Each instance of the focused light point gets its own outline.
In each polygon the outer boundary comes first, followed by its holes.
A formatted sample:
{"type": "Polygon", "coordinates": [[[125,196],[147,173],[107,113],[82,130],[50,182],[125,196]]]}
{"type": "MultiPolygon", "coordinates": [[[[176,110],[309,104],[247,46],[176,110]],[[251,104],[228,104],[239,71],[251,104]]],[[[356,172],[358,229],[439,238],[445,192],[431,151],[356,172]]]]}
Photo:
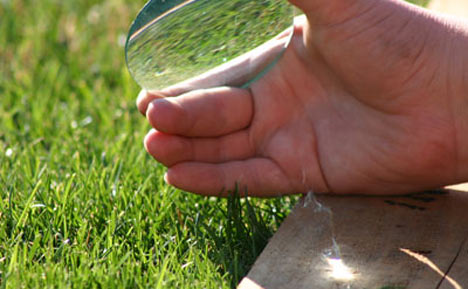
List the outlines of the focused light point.
{"type": "Polygon", "coordinates": [[[340,281],[350,281],[354,279],[355,277],[350,268],[344,264],[344,263],[342,259],[334,258],[326,258],[327,262],[329,265],[331,270],[330,275],[333,279],[340,281]]]}

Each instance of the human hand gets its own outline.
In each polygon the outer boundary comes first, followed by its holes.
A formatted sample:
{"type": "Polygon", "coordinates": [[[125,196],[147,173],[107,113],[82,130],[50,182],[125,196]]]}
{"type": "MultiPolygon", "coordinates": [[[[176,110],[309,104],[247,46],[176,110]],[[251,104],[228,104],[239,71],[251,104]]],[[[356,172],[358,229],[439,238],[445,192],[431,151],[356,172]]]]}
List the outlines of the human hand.
{"type": "Polygon", "coordinates": [[[154,158],[168,167],[166,179],[169,183],[184,190],[207,195],[225,194],[236,187],[242,192],[246,189],[250,195],[266,197],[309,191],[343,193],[382,194],[406,193],[466,180],[468,173],[460,164],[466,159],[467,153],[463,146],[468,140],[459,132],[466,131],[468,115],[461,107],[466,74],[468,30],[424,10],[399,1],[389,0],[318,0],[314,1],[290,0],[305,12],[308,20],[295,26],[295,35],[280,61],[269,73],[246,89],[223,87],[189,92],[176,97],[156,99],[154,94],[142,93],[137,104],[154,128],[145,138],[145,147],[154,158]]]}

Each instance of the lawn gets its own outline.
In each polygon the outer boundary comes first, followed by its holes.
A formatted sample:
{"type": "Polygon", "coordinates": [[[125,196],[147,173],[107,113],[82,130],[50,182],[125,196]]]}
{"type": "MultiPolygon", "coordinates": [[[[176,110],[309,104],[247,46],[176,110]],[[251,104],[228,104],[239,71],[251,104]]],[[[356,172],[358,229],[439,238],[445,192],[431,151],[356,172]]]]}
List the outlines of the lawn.
{"type": "Polygon", "coordinates": [[[296,198],[283,198],[271,200],[251,200],[204,198],[176,190],[165,185],[162,178],[163,168],[148,156],[143,149],[142,140],[149,127],[133,104],[139,89],[125,68],[123,47],[128,26],[145,1],[119,0],[0,0],[0,222],[0,288],[232,288],[248,270],[270,237],[294,205],[296,198]]]}
{"type": "Polygon", "coordinates": [[[245,274],[272,234],[291,208],[294,200],[288,198],[267,201],[251,200],[249,207],[245,201],[204,198],[178,191],[165,185],[162,178],[163,168],[148,156],[142,147],[142,140],[149,127],[135,107],[135,98],[139,88],[130,77],[125,66],[123,45],[130,22],[144,2],[127,0],[100,1],[16,0],[0,2],[0,188],[0,283],[3,288],[230,288],[245,274]]]}

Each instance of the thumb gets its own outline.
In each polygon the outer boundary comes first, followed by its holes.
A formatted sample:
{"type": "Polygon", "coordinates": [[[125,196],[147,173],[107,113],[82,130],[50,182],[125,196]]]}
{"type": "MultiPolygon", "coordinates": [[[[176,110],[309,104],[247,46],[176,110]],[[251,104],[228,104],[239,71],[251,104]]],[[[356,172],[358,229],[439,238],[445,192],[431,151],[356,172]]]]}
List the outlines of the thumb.
{"type": "Polygon", "coordinates": [[[287,0],[292,4],[301,10],[306,14],[308,19],[311,24],[331,24],[341,22],[354,16],[360,14],[367,9],[369,9],[373,3],[379,1],[371,0],[287,0]]]}

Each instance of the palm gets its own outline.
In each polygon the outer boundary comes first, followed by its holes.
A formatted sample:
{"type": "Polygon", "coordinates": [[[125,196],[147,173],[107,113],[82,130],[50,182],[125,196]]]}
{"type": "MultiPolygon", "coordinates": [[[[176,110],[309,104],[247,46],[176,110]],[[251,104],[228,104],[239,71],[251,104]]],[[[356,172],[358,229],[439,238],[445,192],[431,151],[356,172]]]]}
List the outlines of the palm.
{"type": "MultiPolygon", "coordinates": [[[[422,82],[418,94],[404,95],[374,87],[379,93],[368,98],[365,92],[350,93],[343,79],[332,76],[334,67],[321,63],[324,60],[311,58],[307,61],[314,64],[313,74],[302,63],[300,51],[301,40],[297,39],[275,70],[251,87],[256,110],[250,129],[253,141],[260,156],[270,158],[285,176],[285,181],[289,186],[289,192],[303,192],[308,190],[323,191],[332,191],[336,193],[403,193],[415,189],[416,184],[434,187],[442,184],[432,182],[427,177],[432,174],[448,175],[454,173],[447,163],[454,157],[448,154],[435,153],[443,148],[447,152],[454,152],[451,124],[449,115],[439,109],[445,104],[436,102],[422,110],[413,110],[409,108],[421,96],[427,97],[422,82]],[[398,99],[398,103],[386,101],[390,98],[398,99]],[[309,91],[305,95],[296,91],[309,91]]],[[[352,71],[345,72],[345,75],[353,75],[363,68],[357,64],[352,71]]],[[[375,72],[369,71],[368,78],[375,78],[375,72]]],[[[401,79],[393,79],[398,82],[408,76],[400,75],[401,79]]],[[[404,91],[405,87],[394,84],[404,91]]],[[[361,77],[359,81],[367,81],[361,77]]]]}

